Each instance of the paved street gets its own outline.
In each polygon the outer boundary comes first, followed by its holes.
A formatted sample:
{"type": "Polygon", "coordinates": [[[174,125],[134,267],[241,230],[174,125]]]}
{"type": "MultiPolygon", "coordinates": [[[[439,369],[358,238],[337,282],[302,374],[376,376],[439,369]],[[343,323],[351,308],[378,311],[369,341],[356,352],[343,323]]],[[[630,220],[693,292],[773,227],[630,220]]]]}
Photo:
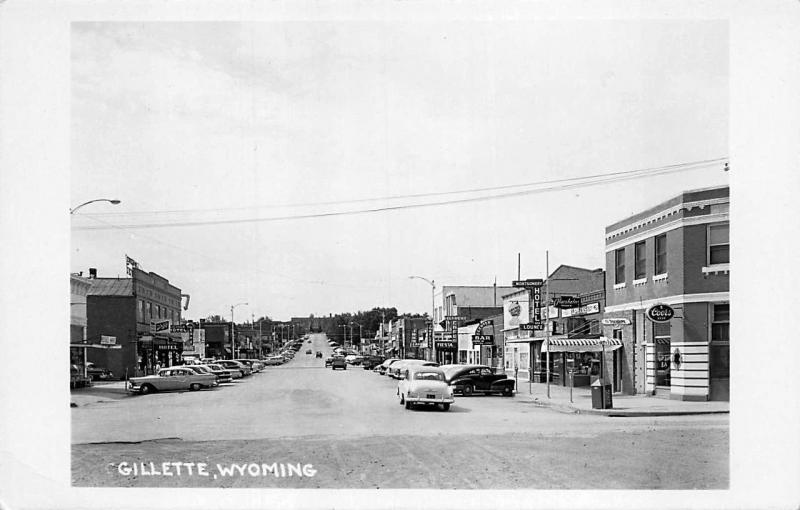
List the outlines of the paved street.
{"type": "Polygon", "coordinates": [[[459,397],[449,412],[404,409],[396,400],[395,381],[357,367],[334,371],[324,368],[324,360],[305,354],[307,348],[331,354],[324,335],[312,335],[312,344],[306,344],[289,363],[211,390],[82,400],[72,411],[72,479],[76,486],[185,487],[401,488],[676,489],[728,488],[728,415],[645,418],[617,418],[567,414],[534,406],[518,397],[459,397]],[[207,463],[209,476],[189,474],[185,465],[181,474],[164,474],[158,467],[163,463],[207,463]],[[272,463],[314,466],[305,476],[273,476],[272,463]],[[145,472],[127,473],[124,468],[145,462],[145,472]],[[266,473],[253,465],[270,467],[266,473]],[[151,462],[159,474],[151,474],[151,462]]]}

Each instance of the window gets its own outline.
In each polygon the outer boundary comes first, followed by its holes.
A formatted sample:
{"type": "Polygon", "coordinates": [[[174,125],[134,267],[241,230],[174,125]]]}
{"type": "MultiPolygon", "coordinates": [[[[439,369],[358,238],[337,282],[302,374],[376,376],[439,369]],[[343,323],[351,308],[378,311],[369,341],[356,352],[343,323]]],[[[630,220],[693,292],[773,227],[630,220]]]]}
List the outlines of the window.
{"type": "Polygon", "coordinates": [[[146,320],[151,320],[152,318],[152,304],[151,302],[147,302],[146,305],[146,320]]]}
{"type": "Polygon", "coordinates": [[[612,335],[613,338],[616,339],[622,340],[622,329],[614,329],[612,335]]]}
{"type": "Polygon", "coordinates": [[[620,284],[625,282],[625,257],[624,248],[615,250],[615,284],[620,284]]]}
{"type": "Polygon", "coordinates": [[[643,241],[635,244],[634,249],[635,252],[634,269],[635,270],[634,279],[638,280],[641,279],[646,278],[646,257],[645,242],[643,241]]]}
{"type": "Polygon", "coordinates": [[[655,237],[655,248],[654,253],[655,269],[654,271],[655,275],[667,274],[667,244],[666,233],[655,237]]]}
{"type": "Polygon", "coordinates": [[[137,320],[140,322],[144,322],[144,315],[145,311],[144,302],[142,299],[138,300],[137,316],[137,320]]]}
{"type": "Polygon", "coordinates": [[[724,264],[729,263],[729,224],[719,224],[708,226],[708,262],[710,265],[717,264],[724,264]]]}
{"type": "Polygon", "coordinates": [[[729,342],[729,331],[730,315],[729,304],[714,304],[712,311],[711,338],[712,342],[729,342]]]}

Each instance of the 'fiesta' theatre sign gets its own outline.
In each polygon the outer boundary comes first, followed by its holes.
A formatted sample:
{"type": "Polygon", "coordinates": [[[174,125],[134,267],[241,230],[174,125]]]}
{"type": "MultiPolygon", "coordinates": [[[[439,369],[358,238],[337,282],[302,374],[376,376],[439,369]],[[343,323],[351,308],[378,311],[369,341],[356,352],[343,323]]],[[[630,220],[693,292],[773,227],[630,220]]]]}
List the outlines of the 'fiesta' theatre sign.
{"type": "Polygon", "coordinates": [[[666,322],[673,318],[674,314],[673,308],[668,305],[664,304],[656,304],[647,309],[646,313],[646,317],[650,320],[654,322],[666,322]]]}

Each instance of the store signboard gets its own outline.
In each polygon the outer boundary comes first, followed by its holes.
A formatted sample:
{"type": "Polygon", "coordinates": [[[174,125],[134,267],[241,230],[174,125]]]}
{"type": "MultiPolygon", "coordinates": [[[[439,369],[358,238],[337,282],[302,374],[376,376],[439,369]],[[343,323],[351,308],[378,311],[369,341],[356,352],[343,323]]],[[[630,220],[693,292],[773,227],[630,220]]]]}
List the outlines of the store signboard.
{"type": "Polygon", "coordinates": [[[150,332],[153,333],[170,332],[171,320],[163,320],[161,321],[150,321],[150,332]]]}
{"type": "Polygon", "coordinates": [[[520,324],[519,326],[521,331],[543,331],[544,329],[544,323],[540,322],[536,323],[532,323],[520,324]]]}
{"type": "Polygon", "coordinates": [[[494,339],[492,335],[475,334],[477,335],[472,335],[472,342],[473,346],[478,345],[494,345],[494,339]]]}
{"type": "Polygon", "coordinates": [[[646,310],[646,316],[650,321],[660,323],[667,322],[673,318],[674,314],[674,310],[669,305],[663,304],[657,304],[652,306],[646,310]]]}
{"type": "Polygon", "coordinates": [[[603,325],[613,326],[618,325],[630,325],[631,323],[630,319],[624,318],[605,318],[601,321],[603,325]]]}
{"type": "Polygon", "coordinates": [[[512,281],[512,287],[530,288],[534,288],[543,286],[545,280],[541,279],[528,279],[524,280],[516,280],[512,281]]]}
{"type": "Polygon", "coordinates": [[[554,298],[553,305],[557,308],[564,309],[577,308],[581,308],[581,301],[580,297],[570,296],[559,296],[554,298]]]}
{"type": "Polygon", "coordinates": [[[111,336],[101,335],[100,342],[101,345],[116,345],[116,338],[115,336],[111,336]]]}

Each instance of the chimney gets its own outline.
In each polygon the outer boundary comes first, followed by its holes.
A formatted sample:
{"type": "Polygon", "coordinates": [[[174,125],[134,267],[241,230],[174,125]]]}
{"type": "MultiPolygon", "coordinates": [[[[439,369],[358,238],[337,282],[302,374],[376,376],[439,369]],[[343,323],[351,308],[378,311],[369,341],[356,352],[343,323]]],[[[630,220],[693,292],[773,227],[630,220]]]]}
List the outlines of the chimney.
{"type": "Polygon", "coordinates": [[[89,278],[96,278],[97,276],[97,269],[95,268],[89,268],[89,278]]]}

